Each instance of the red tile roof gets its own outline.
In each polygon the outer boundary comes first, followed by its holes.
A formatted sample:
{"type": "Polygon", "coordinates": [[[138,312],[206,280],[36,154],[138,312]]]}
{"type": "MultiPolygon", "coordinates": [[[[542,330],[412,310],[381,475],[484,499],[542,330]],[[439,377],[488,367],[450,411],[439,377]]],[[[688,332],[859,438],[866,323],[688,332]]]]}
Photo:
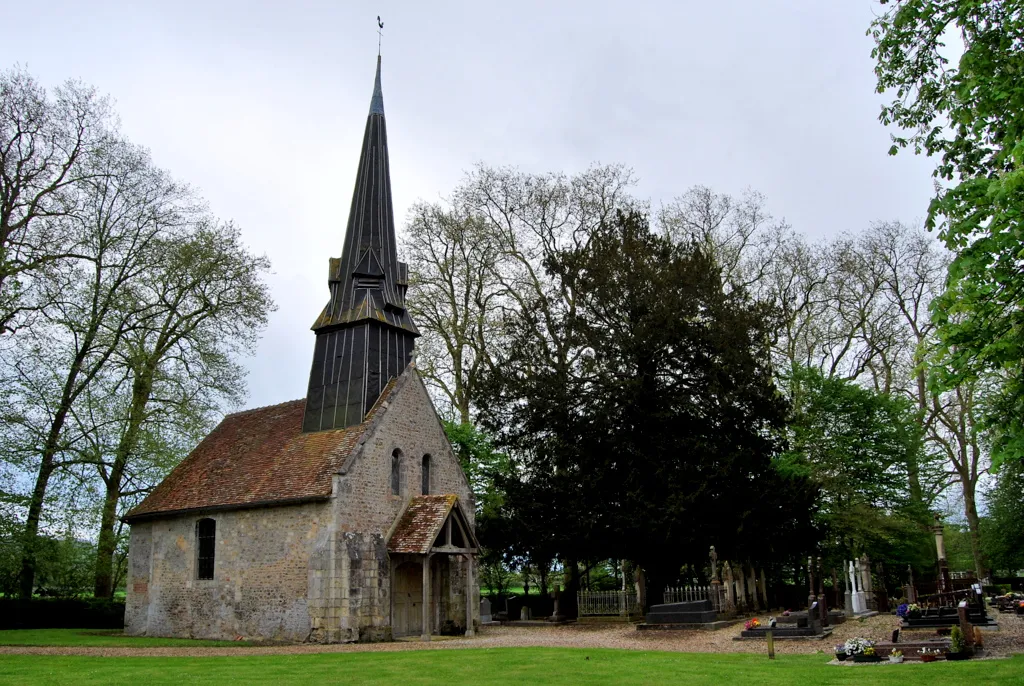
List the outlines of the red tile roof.
{"type": "MultiPolygon", "coordinates": [[[[395,553],[425,554],[429,553],[446,520],[453,510],[459,508],[457,495],[447,494],[445,495],[426,495],[413,497],[400,519],[388,542],[388,552],[395,553]]],[[[465,525],[465,517],[460,517],[464,523],[464,527],[470,534],[470,543],[473,547],[477,545],[471,528],[465,525]]]]}
{"type": "Polygon", "coordinates": [[[151,492],[147,498],[123,517],[127,521],[184,511],[232,508],[328,498],[332,491],[332,477],[356,446],[362,434],[382,407],[396,384],[393,378],[363,423],[346,429],[306,433],[301,432],[305,398],[229,415],[151,492]]]}

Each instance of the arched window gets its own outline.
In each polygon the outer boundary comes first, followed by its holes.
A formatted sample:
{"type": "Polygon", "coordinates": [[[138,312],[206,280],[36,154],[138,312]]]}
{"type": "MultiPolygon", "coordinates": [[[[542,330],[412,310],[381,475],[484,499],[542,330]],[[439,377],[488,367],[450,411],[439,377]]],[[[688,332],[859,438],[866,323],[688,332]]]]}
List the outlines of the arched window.
{"type": "Polygon", "coordinates": [[[392,454],[391,469],[391,489],[392,495],[400,495],[401,491],[401,462],[402,454],[399,449],[395,449],[392,454]]]}
{"type": "Polygon", "coordinates": [[[426,495],[430,494],[430,468],[431,456],[428,454],[424,454],[422,458],[421,474],[422,480],[422,495],[426,495]]]}
{"type": "Polygon", "coordinates": [[[196,525],[197,547],[197,579],[204,580],[210,580],[214,578],[215,547],[216,535],[216,523],[214,519],[205,518],[198,521],[196,525]]]}

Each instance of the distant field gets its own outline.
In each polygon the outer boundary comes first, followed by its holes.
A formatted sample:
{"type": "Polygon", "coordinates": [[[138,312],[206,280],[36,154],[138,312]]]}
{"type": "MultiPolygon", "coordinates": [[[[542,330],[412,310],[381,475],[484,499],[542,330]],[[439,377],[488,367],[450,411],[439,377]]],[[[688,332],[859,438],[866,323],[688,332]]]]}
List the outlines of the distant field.
{"type": "Polygon", "coordinates": [[[680,684],[816,686],[820,684],[891,684],[900,686],[958,684],[1021,684],[1024,679],[1024,657],[956,663],[844,666],[830,666],[826,655],[785,655],[772,662],[760,655],[650,652],[606,649],[509,648],[481,649],[194,658],[122,658],[0,655],[0,682],[7,684],[162,684],[211,683],[221,684],[290,683],[400,684],[406,686],[421,684],[680,684]]]}

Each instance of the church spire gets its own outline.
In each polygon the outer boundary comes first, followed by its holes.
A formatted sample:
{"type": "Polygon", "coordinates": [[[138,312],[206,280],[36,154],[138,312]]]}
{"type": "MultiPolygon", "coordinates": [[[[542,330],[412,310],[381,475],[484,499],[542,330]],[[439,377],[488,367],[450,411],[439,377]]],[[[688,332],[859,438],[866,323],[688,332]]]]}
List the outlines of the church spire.
{"type": "Polygon", "coordinates": [[[391,377],[399,375],[411,361],[414,341],[419,334],[405,306],[408,272],[407,265],[398,261],[392,203],[387,140],[381,84],[381,60],[379,56],[341,258],[330,258],[329,273],[330,301],[312,327],[317,335],[302,430],[311,431],[348,427],[360,423],[391,377]]]}

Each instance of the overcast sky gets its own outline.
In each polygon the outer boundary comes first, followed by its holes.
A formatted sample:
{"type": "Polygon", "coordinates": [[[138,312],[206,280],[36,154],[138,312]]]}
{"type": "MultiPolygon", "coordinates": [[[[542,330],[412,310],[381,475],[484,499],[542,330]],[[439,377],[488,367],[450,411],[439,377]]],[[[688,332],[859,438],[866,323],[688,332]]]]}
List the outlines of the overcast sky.
{"type": "Polygon", "coordinates": [[[378,2],[142,2],[4,2],[0,69],[20,63],[47,86],[75,77],[114,97],[127,137],[150,148],[158,164],[201,190],[218,216],[238,222],[250,247],[273,260],[272,289],[278,308],[249,367],[250,407],[304,396],[313,346],[311,324],[327,301],[327,258],[339,255],[372,85],[377,47],[376,14],[384,18],[383,83],[396,218],[401,226],[412,202],[441,198],[475,162],[518,166],[524,170],[578,172],[595,162],[627,164],[639,178],[637,194],[657,206],[698,183],[733,194],[749,187],[766,194],[772,213],[813,238],[860,230],[877,220],[921,221],[931,192],[930,159],[887,155],[890,134],[876,121],[883,100],[875,92],[867,28],[879,5],[868,0],[718,0],[714,2],[378,2]]]}

